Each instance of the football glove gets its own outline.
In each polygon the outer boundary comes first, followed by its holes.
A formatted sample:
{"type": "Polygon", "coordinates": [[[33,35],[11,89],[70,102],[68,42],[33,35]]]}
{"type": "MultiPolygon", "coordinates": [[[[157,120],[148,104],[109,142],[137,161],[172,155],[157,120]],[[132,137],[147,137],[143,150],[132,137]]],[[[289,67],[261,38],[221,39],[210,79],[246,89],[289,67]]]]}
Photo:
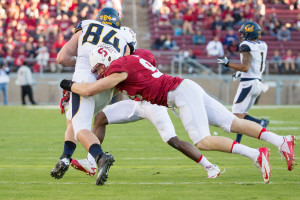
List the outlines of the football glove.
{"type": "Polygon", "coordinates": [[[71,88],[74,82],[72,80],[68,80],[64,79],[60,82],[60,87],[65,90],[70,91],[71,91],[71,88]]]}
{"type": "Polygon", "coordinates": [[[232,76],[232,80],[235,81],[239,80],[241,76],[241,72],[239,71],[237,71],[233,73],[232,76]]]}
{"type": "Polygon", "coordinates": [[[65,113],[65,109],[68,105],[70,98],[70,92],[63,89],[63,95],[60,101],[61,114],[64,114],[65,113]]]}
{"type": "Polygon", "coordinates": [[[228,67],[229,61],[227,58],[228,57],[219,57],[217,60],[218,64],[221,64],[225,66],[226,67],[228,67]]]}

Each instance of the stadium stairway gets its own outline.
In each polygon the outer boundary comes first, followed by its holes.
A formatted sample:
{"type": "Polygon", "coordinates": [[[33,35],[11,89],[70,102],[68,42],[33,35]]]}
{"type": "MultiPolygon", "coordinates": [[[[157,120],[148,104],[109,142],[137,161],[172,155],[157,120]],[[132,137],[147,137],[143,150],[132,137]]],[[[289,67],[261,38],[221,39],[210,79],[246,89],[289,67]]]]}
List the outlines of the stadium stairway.
{"type": "Polygon", "coordinates": [[[150,33],[148,21],[148,12],[149,8],[147,7],[141,7],[139,3],[141,2],[138,0],[123,0],[122,2],[123,12],[122,25],[127,26],[133,29],[137,34],[138,48],[141,48],[150,49],[151,44],[150,37],[150,33]],[[136,16],[134,16],[135,14],[136,12],[136,16]]]}

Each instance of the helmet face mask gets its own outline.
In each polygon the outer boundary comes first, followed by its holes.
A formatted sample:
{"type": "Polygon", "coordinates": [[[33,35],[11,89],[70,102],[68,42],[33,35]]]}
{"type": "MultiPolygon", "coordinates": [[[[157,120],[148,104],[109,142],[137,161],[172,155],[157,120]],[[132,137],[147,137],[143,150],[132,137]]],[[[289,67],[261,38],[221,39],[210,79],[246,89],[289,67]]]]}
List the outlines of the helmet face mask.
{"type": "Polygon", "coordinates": [[[239,30],[240,34],[241,33],[243,40],[255,40],[260,38],[261,36],[261,28],[257,23],[253,22],[247,22],[243,24],[239,30]]]}
{"type": "Polygon", "coordinates": [[[103,74],[100,75],[103,75],[108,66],[112,63],[111,62],[121,57],[121,56],[113,46],[109,44],[101,44],[94,48],[89,57],[89,59],[91,67],[91,72],[94,73],[97,71],[99,76],[99,72],[103,74]]]}
{"type": "Polygon", "coordinates": [[[96,21],[102,22],[101,23],[109,25],[113,27],[114,28],[120,29],[121,25],[121,21],[120,16],[118,12],[118,11],[113,8],[108,7],[104,7],[106,8],[102,8],[97,14],[96,19],[96,21]]]}

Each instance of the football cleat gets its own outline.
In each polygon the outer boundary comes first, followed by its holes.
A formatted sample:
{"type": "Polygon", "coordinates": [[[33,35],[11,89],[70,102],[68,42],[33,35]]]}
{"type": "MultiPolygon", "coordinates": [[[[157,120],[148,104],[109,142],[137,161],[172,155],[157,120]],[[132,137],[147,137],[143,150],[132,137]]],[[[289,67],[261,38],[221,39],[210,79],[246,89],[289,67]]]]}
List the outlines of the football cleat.
{"type": "Polygon", "coordinates": [[[269,183],[271,174],[271,168],[269,162],[269,149],[265,147],[261,147],[263,148],[259,148],[258,150],[260,153],[256,160],[254,164],[258,167],[263,177],[265,183],[269,183]]]}
{"type": "Polygon", "coordinates": [[[261,125],[263,128],[267,128],[268,124],[269,124],[269,120],[265,119],[261,119],[261,125]]]}
{"type": "Polygon", "coordinates": [[[50,175],[56,179],[61,179],[64,175],[67,170],[68,170],[70,163],[71,158],[67,157],[66,157],[62,159],[59,159],[58,163],[56,165],[52,170],[50,173],[50,175]]]}
{"type": "Polygon", "coordinates": [[[208,174],[207,178],[217,178],[221,173],[221,172],[218,166],[214,164],[215,165],[211,165],[205,168],[205,170],[206,170],[208,174]]]}
{"type": "Polygon", "coordinates": [[[79,160],[72,159],[71,164],[72,167],[78,170],[82,171],[88,175],[93,176],[95,175],[96,171],[96,166],[95,166],[91,163],[87,159],[79,160]]]}
{"type": "Polygon", "coordinates": [[[295,163],[295,147],[296,139],[294,135],[290,135],[288,136],[284,136],[284,141],[282,145],[280,146],[279,150],[280,154],[284,156],[286,160],[288,166],[288,170],[291,171],[293,170],[295,163]]]}
{"type": "Polygon", "coordinates": [[[108,172],[110,168],[113,164],[114,160],[113,156],[107,153],[104,153],[100,158],[100,154],[97,156],[95,160],[97,161],[98,168],[98,172],[97,176],[96,185],[104,185],[108,177],[108,172]]]}

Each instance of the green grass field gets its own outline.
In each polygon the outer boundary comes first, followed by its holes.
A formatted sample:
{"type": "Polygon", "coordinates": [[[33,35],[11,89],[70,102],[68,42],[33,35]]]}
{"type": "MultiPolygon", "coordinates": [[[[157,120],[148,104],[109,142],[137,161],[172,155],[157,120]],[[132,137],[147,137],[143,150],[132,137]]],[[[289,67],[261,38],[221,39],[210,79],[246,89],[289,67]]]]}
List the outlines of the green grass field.
{"type": "MultiPolygon", "coordinates": [[[[113,154],[116,160],[109,173],[109,178],[105,186],[95,186],[96,178],[88,176],[70,167],[68,171],[62,179],[56,180],[51,177],[50,173],[62,152],[65,127],[65,116],[60,115],[59,109],[46,109],[42,107],[0,107],[0,199],[78,199],[82,200],[91,199],[103,199],[107,200],[116,199],[126,200],[161,199],[178,199],[182,200],[197,199],[300,199],[300,165],[296,166],[292,172],[288,171],[285,160],[281,158],[275,147],[265,142],[243,136],[242,143],[255,148],[265,146],[271,149],[270,161],[272,169],[271,184],[264,184],[261,175],[250,159],[241,156],[216,152],[202,152],[212,163],[216,163],[221,169],[226,169],[225,173],[215,179],[207,179],[205,170],[200,166],[167,145],[163,143],[154,127],[146,120],[124,125],[110,125],[107,129],[106,139],[103,144],[103,149],[113,154]]],[[[288,134],[295,134],[299,140],[300,134],[300,107],[283,107],[285,108],[252,109],[250,114],[270,119],[269,130],[283,135],[288,134]]],[[[179,138],[190,141],[179,119],[170,114],[178,134],[179,138]]],[[[79,143],[73,158],[86,158],[86,152],[79,143]]],[[[211,128],[211,133],[215,131],[220,135],[224,135],[235,139],[235,134],[228,135],[218,128],[211,128]]],[[[296,164],[299,160],[300,150],[296,145],[296,164]]]]}

